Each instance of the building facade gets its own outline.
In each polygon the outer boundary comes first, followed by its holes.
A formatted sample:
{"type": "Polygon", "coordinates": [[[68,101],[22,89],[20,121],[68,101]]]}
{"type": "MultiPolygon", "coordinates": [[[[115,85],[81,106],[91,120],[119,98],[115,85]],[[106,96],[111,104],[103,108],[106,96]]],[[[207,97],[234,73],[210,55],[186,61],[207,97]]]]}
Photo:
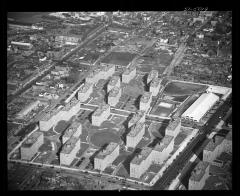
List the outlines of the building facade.
{"type": "Polygon", "coordinates": [[[150,83],[149,92],[153,93],[152,94],[152,96],[157,96],[158,92],[159,93],[161,85],[161,79],[157,78],[154,78],[150,83]]]}
{"type": "Polygon", "coordinates": [[[125,83],[129,83],[136,75],[136,68],[135,66],[131,66],[127,68],[126,68],[122,75],[122,82],[125,83]]]}
{"type": "Polygon", "coordinates": [[[88,82],[84,83],[83,87],[82,85],[78,92],[78,99],[80,102],[84,102],[89,98],[93,91],[93,83],[86,83],[88,82]]]}
{"type": "Polygon", "coordinates": [[[107,92],[110,92],[115,86],[120,88],[121,84],[120,77],[118,76],[112,76],[107,86],[107,92]]]}
{"type": "Polygon", "coordinates": [[[174,147],[174,138],[173,136],[165,135],[163,139],[154,147],[153,152],[153,157],[152,161],[157,164],[162,164],[169,156],[172,151],[173,151],[174,147]]]}
{"type": "Polygon", "coordinates": [[[92,118],[92,125],[96,126],[100,126],[102,123],[102,122],[107,120],[110,115],[110,105],[106,104],[101,104],[103,105],[100,105],[98,109],[93,113],[92,118]]]}
{"type": "Polygon", "coordinates": [[[31,160],[38,151],[40,147],[44,142],[44,140],[43,133],[39,131],[35,131],[37,132],[32,133],[23,143],[20,149],[21,153],[21,159],[26,160],[31,160]]]}
{"type": "Polygon", "coordinates": [[[150,92],[145,92],[142,96],[140,100],[139,110],[147,111],[150,107],[150,105],[152,101],[152,93],[150,92]]]}
{"type": "Polygon", "coordinates": [[[210,164],[206,162],[202,161],[200,161],[192,172],[191,175],[190,180],[189,178],[188,190],[202,190],[203,186],[204,187],[206,180],[209,176],[209,168],[210,164]]]}
{"type": "Polygon", "coordinates": [[[138,122],[136,125],[132,126],[130,132],[127,134],[126,139],[126,146],[128,147],[135,148],[139,142],[140,142],[143,137],[143,136],[145,133],[145,124],[141,122],[138,122]]]}
{"type": "Polygon", "coordinates": [[[108,167],[119,155],[119,144],[112,142],[108,144],[106,148],[101,151],[94,159],[94,169],[97,169],[101,171],[104,171],[106,167],[108,167]]]}
{"type": "Polygon", "coordinates": [[[119,101],[120,98],[122,94],[122,92],[121,88],[120,88],[116,86],[109,92],[108,99],[108,104],[111,106],[116,106],[119,101]]]}
{"type": "Polygon", "coordinates": [[[173,136],[174,138],[179,134],[181,126],[181,119],[179,118],[172,120],[166,128],[165,134],[168,135],[173,136]]]}
{"type": "Polygon", "coordinates": [[[144,147],[140,153],[135,157],[134,158],[130,163],[130,177],[136,178],[139,179],[148,169],[151,166],[152,162],[152,148],[148,147],[144,147]]]}
{"type": "Polygon", "coordinates": [[[71,137],[69,140],[67,140],[63,146],[62,151],[60,153],[60,164],[63,165],[70,165],[76,156],[77,153],[80,149],[80,138],[71,137]]]}
{"type": "Polygon", "coordinates": [[[78,138],[79,138],[82,132],[82,124],[79,122],[73,122],[70,127],[67,128],[62,137],[62,142],[63,144],[73,136],[73,137],[78,138]]]}

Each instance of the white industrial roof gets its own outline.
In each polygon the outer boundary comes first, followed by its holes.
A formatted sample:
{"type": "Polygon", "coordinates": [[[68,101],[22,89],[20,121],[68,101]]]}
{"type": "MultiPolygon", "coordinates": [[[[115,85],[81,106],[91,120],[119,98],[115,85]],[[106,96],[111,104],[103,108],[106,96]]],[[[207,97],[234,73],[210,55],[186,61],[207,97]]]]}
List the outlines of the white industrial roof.
{"type": "Polygon", "coordinates": [[[204,93],[182,114],[182,117],[187,118],[191,118],[189,119],[196,120],[198,122],[205,114],[219,99],[220,98],[216,95],[212,93],[204,93]]]}

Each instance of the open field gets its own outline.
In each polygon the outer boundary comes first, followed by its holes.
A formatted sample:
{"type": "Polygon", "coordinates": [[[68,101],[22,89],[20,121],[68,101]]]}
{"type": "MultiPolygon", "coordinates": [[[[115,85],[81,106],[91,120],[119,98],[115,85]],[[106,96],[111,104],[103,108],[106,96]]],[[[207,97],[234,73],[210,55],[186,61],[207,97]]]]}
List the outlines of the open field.
{"type": "Polygon", "coordinates": [[[133,60],[136,55],[137,54],[133,54],[125,52],[112,52],[108,55],[101,61],[102,63],[113,64],[124,66],[126,66],[133,60]]]}
{"type": "Polygon", "coordinates": [[[206,90],[207,86],[205,85],[192,84],[188,83],[180,82],[170,82],[165,88],[163,93],[167,95],[174,96],[178,96],[189,95],[202,92],[206,90]]]}

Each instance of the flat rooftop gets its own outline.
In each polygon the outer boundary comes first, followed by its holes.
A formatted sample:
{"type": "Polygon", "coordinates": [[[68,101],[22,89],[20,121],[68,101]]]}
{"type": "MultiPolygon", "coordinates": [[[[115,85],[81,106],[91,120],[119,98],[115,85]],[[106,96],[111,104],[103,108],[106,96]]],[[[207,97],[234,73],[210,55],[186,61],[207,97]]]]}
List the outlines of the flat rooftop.
{"type": "Polygon", "coordinates": [[[36,131],[33,133],[23,142],[22,147],[26,148],[30,148],[37,140],[42,134],[43,136],[43,133],[38,131],[36,131]]]}
{"type": "Polygon", "coordinates": [[[171,130],[169,131],[174,131],[179,124],[180,122],[180,118],[179,118],[172,120],[169,124],[166,129],[171,130]]]}
{"type": "Polygon", "coordinates": [[[151,154],[152,150],[152,148],[148,147],[145,146],[140,153],[141,154],[139,154],[135,157],[134,158],[131,162],[131,164],[140,165],[142,161],[146,160],[149,155],[151,154]]]}
{"type": "Polygon", "coordinates": [[[79,127],[80,125],[81,127],[81,123],[80,122],[76,122],[76,121],[72,123],[65,132],[63,136],[64,137],[69,137],[69,138],[76,132],[79,127]]]}
{"type": "Polygon", "coordinates": [[[80,101],[76,99],[78,98],[74,97],[70,100],[71,101],[67,103],[62,109],[62,111],[68,111],[73,107],[80,101]]]}
{"type": "Polygon", "coordinates": [[[105,149],[104,149],[98,154],[97,154],[95,158],[100,159],[105,159],[105,157],[111,154],[117,147],[118,146],[120,145],[118,143],[110,142],[105,149]]]}
{"type": "Polygon", "coordinates": [[[86,93],[88,90],[88,89],[94,84],[90,83],[85,82],[83,86],[82,85],[78,92],[82,93],[86,93]]]}
{"type": "Polygon", "coordinates": [[[116,86],[109,92],[109,97],[115,97],[119,94],[120,90],[120,88],[116,86]]]}
{"type": "Polygon", "coordinates": [[[159,78],[155,78],[151,81],[150,86],[151,87],[158,87],[160,85],[161,81],[161,79],[159,78]]]}
{"type": "Polygon", "coordinates": [[[204,150],[210,151],[214,151],[216,147],[222,143],[224,139],[225,138],[218,135],[216,135],[207,145],[204,150]],[[215,143],[214,141],[215,138],[215,143]]]}
{"type": "Polygon", "coordinates": [[[107,65],[106,65],[102,67],[102,71],[106,72],[110,69],[116,66],[113,66],[115,65],[109,64],[107,65]]]}
{"type": "Polygon", "coordinates": [[[194,169],[191,174],[190,180],[195,181],[200,181],[204,175],[208,166],[209,166],[209,163],[207,162],[200,161],[194,169]]]}
{"type": "Polygon", "coordinates": [[[52,109],[51,107],[49,108],[44,112],[43,113],[39,118],[40,120],[38,121],[47,121],[51,119],[51,117],[58,113],[64,106],[62,105],[60,106],[58,106],[52,109]]]}
{"type": "Polygon", "coordinates": [[[151,97],[151,94],[153,93],[149,92],[144,92],[144,94],[142,96],[140,101],[144,103],[147,103],[151,97]]]}
{"type": "Polygon", "coordinates": [[[66,154],[72,153],[70,152],[75,148],[76,144],[80,138],[72,137],[70,139],[66,141],[66,142],[63,146],[61,153],[66,154]]]}
{"type": "Polygon", "coordinates": [[[110,108],[110,105],[106,104],[103,104],[99,106],[99,109],[98,107],[96,111],[95,109],[95,113],[94,111],[93,116],[100,116],[102,113],[110,108]]]}
{"type": "Polygon", "coordinates": [[[137,124],[132,127],[130,132],[129,132],[127,136],[132,137],[134,137],[139,134],[139,133],[144,127],[144,123],[140,122],[137,123],[137,124]]]}
{"type": "Polygon", "coordinates": [[[161,141],[159,141],[161,142],[157,144],[154,148],[155,152],[156,151],[162,152],[165,148],[169,147],[168,146],[174,138],[173,136],[165,135],[161,141]]]}
{"type": "Polygon", "coordinates": [[[129,123],[133,123],[134,124],[140,120],[145,114],[145,112],[141,110],[138,110],[133,116],[129,122],[129,123]]]}
{"type": "Polygon", "coordinates": [[[115,86],[120,79],[120,77],[118,76],[112,76],[110,80],[109,85],[114,86],[115,86]]]}

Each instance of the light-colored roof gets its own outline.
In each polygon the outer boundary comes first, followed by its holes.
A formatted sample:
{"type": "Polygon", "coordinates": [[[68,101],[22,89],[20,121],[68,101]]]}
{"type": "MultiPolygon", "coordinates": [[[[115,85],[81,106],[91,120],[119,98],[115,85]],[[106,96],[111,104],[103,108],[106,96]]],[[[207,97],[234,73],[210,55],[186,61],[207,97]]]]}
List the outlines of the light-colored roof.
{"type": "Polygon", "coordinates": [[[79,127],[80,125],[81,127],[81,123],[80,122],[76,122],[76,121],[72,123],[65,132],[63,136],[64,137],[69,137],[69,138],[76,132],[79,127]]]}
{"type": "Polygon", "coordinates": [[[146,160],[149,155],[151,154],[152,150],[152,148],[148,147],[145,146],[140,153],[141,154],[139,154],[135,157],[134,158],[131,162],[131,164],[139,165],[143,162],[142,161],[146,160]]]}
{"type": "Polygon", "coordinates": [[[71,138],[67,140],[65,144],[63,146],[61,153],[66,154],[72,153],[70,152],[75,148],[76,144],[80,138],[72,137],[71,138]]]}
{"type": "Polygon", "coordinates": [[[77,97],[74,97],[70,100],[71,101],[67,103],[62,109],[62,111],[68,111],[73,107],[80,101],[75,98],[77,97]]]}
{"type": "Polygon", "coordinates": [[[36,131],[33,133],[23,142],[22,147],[26,148],[30,148],[37,140],[42,134],[43,136],[43,132],[37,131],[36,131]]]}
{"type": "Polygon", "coordinates": [[[144,123],[140,122],[139,122],[134,126],[132,127],[130,132],[129,132],[127,136],[132,137],[136,137],[134,136],[138,135],[139,132],[145,127],[144,123]]]}
{"type": "Polygon", "coordinates": [[[81,86],[81,88],[79,90],[80,93],[84,93],[88,91],[88,89],[94,84],[85,82],[83,86],[81,86]]]}
{"type": "Polygon", "coordinates": [[[225,138],[218,135],[216,135],[207,145],[204,150],[210,151],[214,151],[216,147],[222,143],[224,139],[225,138]],[[215,141],[214,143],[214,139],[215,137],[215,141]]]}
{"type": "Polygon", "coordinates": [[[199,121],[205,114],[219,99],[220,98],[216,95],[212,93],[204,93],[182,114],[182,117],[188,117],[193,119],[194,120],[199,121]]]}
{"type": "Polygon", "coordinates": [[[161,142],[157,144],[154,148],[155,151],[157,151],[161,152],[165,149],[163,148],[167,148],[169,144],[170,144],[174,137],[173,136],[165,135],[164,138],[160,141],[161,142]]]}
{"type": "Polygon", "coordinates": [[[25,115],[25,113],[27,113],[31,110],[35,108],[40,102],[39,100],[36,100],[32,102],[21,110],[18,114],[20,116],[25,115]]]}
{"type": "Polygon", "coordinates": [[[142,96],[140,101],[144,103],[147,103],[151,97],[151,94],[153,93],[149,92],[144,92],[144,94],[142,96]]]}
{"type": "Polygon", "coordinates": [[[102,71],[106,72],[107,71],[113,67],[116,67],[112,64],[108,64],[102,67],[102,71]]]}
{"type": "Polygon", "coordinates": [[[117,85],[116,84],[120,79],[120,77],[118,76],[112,76],[112,78],[110,80],[109,85],[113,86],[117,85]]]}
{"type": "Polygon", "coordinates": [[[117,147],[119,144],[118,143],[110,142],[105,149],[104,149],[98,154],[97,154],[95,158],[99,159],[103,159],[107,156],[111,154],[117,147]]]}
{"type": "Polygon", "coordinates": [[[109,92],[109,97],[115,97],[119,94],[120,90],[120,88],[116,86],[109,92]]]}
{"type": "Polygon", "coordinates": [[[95,113],[94,111],[93,116],[100,116],[102,113],[110,108],[110,105],[106,104],[103,104],[99,106],[99,109],[98,107],[96,111],[95,109],[95,113]]]}
{"type": "Polygon", "coordinates": [[[200,161],[194,169],[191,174],[190,180],[195,181],[200,181],[204,175],[208,166],[209,166],[209,163],[207,162],[200,161]]]}

